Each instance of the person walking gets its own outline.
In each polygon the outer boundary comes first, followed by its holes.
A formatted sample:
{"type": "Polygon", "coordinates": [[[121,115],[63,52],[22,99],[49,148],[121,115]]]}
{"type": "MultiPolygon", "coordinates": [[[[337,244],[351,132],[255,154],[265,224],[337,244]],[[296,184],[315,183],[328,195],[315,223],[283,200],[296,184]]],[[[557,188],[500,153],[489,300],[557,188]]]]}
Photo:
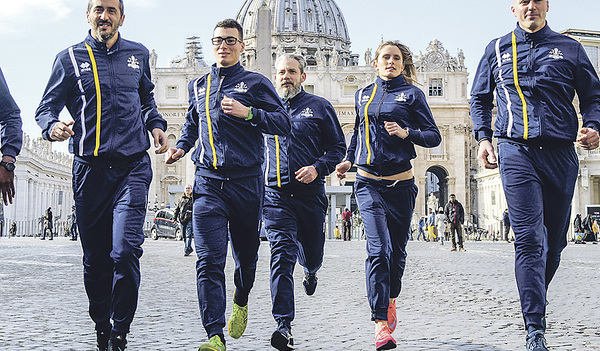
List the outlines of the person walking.
{"type": "Polygon", "coordinates": [[[547,291],[559,265],[561,253],[567,244],[566,237],[575,185],[578,175],[578,159],[573,143],[586,150],[597,149],[599,140],[598,133],[600,126],[600,82],[583,46],[575,40],[552,30],[546,20],[549,4],[547,0],[513,0],[511,11],[517,19],[516,28],[509,33],[491,41],[481,59],[474,78],[471,94],[471,115],[474,135],[479,144],[478,160],[486,168],[493,169],[499,167],[515,239],[515,272],[526,332],[526,347],[528,351],[548,351],[545,337],[547,291]],[[579,127],[579,117],[572,103],[576,92],[578,96],[583,125],[579,127]],[[491,126],[495,100],[497,111],[494,131],[491,126]],[[497,138],[498,159],[492,140],[493,136],[497,138]]]}
{"type": "Polygon", "coordinates": [[[579,243],[583,242],[584,236],[584,230],[583,228],[581,214],[576,214],[573,225],[573,229],[575,234],[575,243],[579,243]]]}
{"type": "Polygon", "coordinates": [[[430,207],[429,212],[429,213],[427,217],[427,227],[428,233],[430,240],[436,241],[435,240],[437,236],[435,232],[436,230],[435,226],[435,222],[436,216],[434,211],[430,207]]]}
{"type": "Polygon", "coordinates": [[[446,205],[444,209],[446,219],[449,224],[449,229],[452,245],[451,251],[457,251],[457,243],[460,251],[466,251],[463,246],[463,238],[462,225],[464,221],[464,209],[462,205],[456,198],[455,194],[450,194],[450,201],[446,205]]]}
{"type": "Polygon", "coordinates": [[[352,212],[347,208],[345,208],[345,209],[342,213],[342,220],[343,240],[345,241],[349,241],[351,240],[352,228],[352,224],[351,220],[352,216],[352,212]]]}
{"type": "Polygon", "coordinates": [[[437,229],[437,236],[439,237],[440,245],[444,245],[445,234],[446,230],[446,218],[444,212],[444,208],[440,206],[436,215],[435,221],[437,229]]]}
{"type": "Polygon", "coordinates": [[[416,71],[410,49],[397,41],[387,41],[380,44],[375,54],[373,65],[378,75],[375,82],[358,91],[355,98],[356,120],[346,159],[335,167],[338,177],[343,178],[354,162],[358,168],[355,185],[355,195],[359,206],[367,240],[366,249],[367,253],[366,268],[367,292],[372,319],[375,323],[375,346],[377,350],[385,350],[397,347],[392,334],[396,327],[396,299],[399,295],[406,261],[406,248],[415,201],[418,190],[414,180],[411,161],[416,157],[414,144],[428,149],[440,144],[441,136],[426,101],[425,94],[413,84],[416,77],[416,71]]]}
{"type": "Polygon", "coordinates": [[[417,241],[419,241],[422,236],[423,238],[424,241],[429,241],[427,238],[427,234],[425,233],[426,221],[425,217],[421,216],[419,219],[418,226],[418,232],[417,241]]]}
{"type": "Polygon", "coordinates": [[[193,251],[191,243],[193,235],[192,224],[193,199],[192,194],[192,186],[189,184],[187,184],[181,197],[178,199],[174,213],[175,220],[179,222],[181,232],[183,236],[184,244],[184,256],[189,256],[193,251]]]}
{"type": "Polygon", "coordinates": [[[43,217],[44,224],[43,227],[43,235],[41,239],[41,240],[45,240],[46,238],[46,233],[49,232],[49,240],[53,240],[53,214],[50,206],[46,211],[44,216],[43,217]]]}
{"type": "Polygon", "coordinates": [[[75,205],[72,206],[72,211],[70,215],[70,227],[69,231],[71,235],[71,239],[69,240],[76,241],[77,241],[78,233],[75,205]]]}
{"type": "Polygon", "coordinates": [[[15,194],[14,177],[14,173],[16,158],[20,152],[22,145],[22,121],[19,109],[11,94],[2,71],[0,68],[0,138],[1,142],[0,147],[0,151],[2,155],[0,163],[0,193],[4,205],[12,204],[15,194]]]}
{"type": "Polygon", "coordinates": [[[293,54],[284,54],[277,59],[276,64],[275,86],[290,115],[292,128],[290,136],[269,135],[265,136],[267,146],[266,167],[266,189],[263,213],[265,227],[271,250],[271,266],[270,286],[272,301],[272,314],[278,325],[271,338],[271,345],[278,350],[293,350],[294,346],[291,324],[295,317],[294,286],[293,272],[296,261],[304,268],[304,278],[302,282],[305,293],[310,296],[314,295],[317,285],[317,273],[323,262],[325,237],[324,226],[328,203],[324,185],[326,176],[334,171],[336,166],[345,156],[346,148],[344,136],[335,110],[329,101],[304,91],[302,84],[306,78],[305,68],[307,63],[302,56],[293,54]]]}
{"type": "Polygon", "coordinates": [[[504,234],[504,238],[506,242],[510,243],[509,235],[511,226],[510,221],[508,209],[504,209],[506,210],[503,213],[503,224],[504,234]]]}
{"type": "Polygon", "coordinates": [[[265,153],[263,133],[284,136],[289,135],[291,128],[289,116],[269,79],[257,73],[245,70],[240,63],[240,56],[245,47],[242,26],[232,18],[219,22],[214,29],[212,43],[216,62],[205,76],[192,80],[189,85],[190,105],[181,136],[175,147],[168,150],[166,163],[170,164],[180,159],[195,146],[196,139],[201,138],[192,156],[196,169],[194,186],[193,227],[197,261],[197,287],[202,322],[210,341],[200,346],[200,351],[211,350],[222,351],[226,349],[224,336],[226,296],[225,291],[225,266],[228,243],[230,239],[235,263],[234,283],[235,287],[232,314],[228,323],[228,334],[235,339],[241,337],[246,329],[248,312],[248,297],[254,282],[258,256],[260,219],[264,195],[264,178],[262,168],[265,153]]]}
{"type": "Polygon", "coordinates": [[[146,150],[150,148],[149,133],[153,136],[156,153],[163,153],[167,150],[166,122],[157,111],[153,93],[154,87],[150,75],[149,52],[142,44],[121,38],[119,28],[125,20],[123,0],[89,0],[86,15],[91,28],[85,40],[60,52],[56,57],[50,78],[35,117],[45,139],[51,141],[69,140],[69,151],[74,154],[73,167],[73,188],[75,208],[83,251],[84,283],[89,301],[89,314],[95,325],[97,346],[99,350],[125,350],[129,331],[137,306],[140,281],[140,266],[148,192],[152,176],[150,158],[146,150]],[[59,113],[66,106],[73,120],[66,122],[59,120],[59,113]]]}

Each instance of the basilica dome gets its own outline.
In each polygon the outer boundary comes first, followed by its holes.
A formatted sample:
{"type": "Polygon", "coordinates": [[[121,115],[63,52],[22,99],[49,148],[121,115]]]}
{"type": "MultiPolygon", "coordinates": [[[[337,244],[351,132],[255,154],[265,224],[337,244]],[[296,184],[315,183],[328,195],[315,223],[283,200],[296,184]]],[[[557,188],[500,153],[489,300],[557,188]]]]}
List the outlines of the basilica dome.
{"type": "MultiPolygon", "coordinates": [[[[271,9],[271,49],[274,57],[283,53],[295,53],[304,55],[309,65],[338,66],[349,66],[357,64],[358,55],[351,55],[350,48],[350,39],[345,20],[341,11],[334,0],[245,0],[237,16],[237,20],[243,27],[246,46],[247,56],[251,56],[256,50],[256,36],[259,31],[257,14],[260,7],[266,5],[271,9]]],[[[250,62],[252,57],[246,57],[250,62]]]]}

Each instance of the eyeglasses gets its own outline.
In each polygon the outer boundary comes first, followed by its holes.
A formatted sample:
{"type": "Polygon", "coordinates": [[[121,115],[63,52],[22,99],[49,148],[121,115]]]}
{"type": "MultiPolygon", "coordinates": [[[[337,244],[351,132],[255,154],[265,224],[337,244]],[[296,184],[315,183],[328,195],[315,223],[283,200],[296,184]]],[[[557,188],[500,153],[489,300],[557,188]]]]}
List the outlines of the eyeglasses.
{"type": "Polygon", "coordinates": [[[241,42],[243,42],[241,40],[235,37],[231,36],[226,38],[219,37],[215,37],[211,39],[212,44],[215,46],[220,46],[224,40],[227,45],[231,46],[235,45],[238,41],[241,42]]]}

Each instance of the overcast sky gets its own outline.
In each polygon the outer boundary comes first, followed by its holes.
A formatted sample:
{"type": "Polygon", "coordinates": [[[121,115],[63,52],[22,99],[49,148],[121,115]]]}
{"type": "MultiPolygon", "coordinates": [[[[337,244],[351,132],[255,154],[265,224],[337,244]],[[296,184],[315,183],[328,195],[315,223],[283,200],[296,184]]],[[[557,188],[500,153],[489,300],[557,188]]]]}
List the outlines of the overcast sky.
{"type": "MultiPolygon", "coordinates": [[[[514,29],[516,21],[510,10],[511,0],[336,0],[344,15],[352,42],[352,51],[358,54],[363,65],[363,54],[367,48],[375,49],[382,37],[386,40],[399,40],[408,45],[414,53],[425,52],[429,42],[436,37],[454,57],[459,49],[463,49],[470,82],[485,46],[489,41],[514,29]]],[[[35,138],[41,133],[34,120],[34,114],[48,79],[55,55],[60,51],[84,39],[89,28],[85,18],[87,0],[0,0],[0,64],[15,100],[21,108],[25,132],[35,138]]],[[[214,61],[209,40],[216,22],[225,18],[235,18],[244,0],[125,0],[125,22],[120,31],[123,37],[143,43],[150,50],[155,49],[158,55],[158,67],[166,66],[169,59],[183,55],[186,37],[193,35],[201,37],[206,59],[210,64],[214,61]]],[[[550,10],[547,17],[550,27],[557,31],[568,29],[584,29],[600,31],[600,0],[550,0],[550,10]]]]}

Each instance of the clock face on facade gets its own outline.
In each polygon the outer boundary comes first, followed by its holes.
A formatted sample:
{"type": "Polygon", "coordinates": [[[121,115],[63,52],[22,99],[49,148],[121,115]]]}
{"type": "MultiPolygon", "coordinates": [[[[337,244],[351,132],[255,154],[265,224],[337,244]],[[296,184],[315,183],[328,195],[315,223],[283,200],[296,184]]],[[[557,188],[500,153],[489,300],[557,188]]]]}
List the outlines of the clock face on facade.
{"type": "Polygon", "coordinates": [[[435,67],[440,67],[443,63],[443,57],[440,53],[436,52],[435,52],[428,55],[428,62],[430,66],[435,67]]]}

